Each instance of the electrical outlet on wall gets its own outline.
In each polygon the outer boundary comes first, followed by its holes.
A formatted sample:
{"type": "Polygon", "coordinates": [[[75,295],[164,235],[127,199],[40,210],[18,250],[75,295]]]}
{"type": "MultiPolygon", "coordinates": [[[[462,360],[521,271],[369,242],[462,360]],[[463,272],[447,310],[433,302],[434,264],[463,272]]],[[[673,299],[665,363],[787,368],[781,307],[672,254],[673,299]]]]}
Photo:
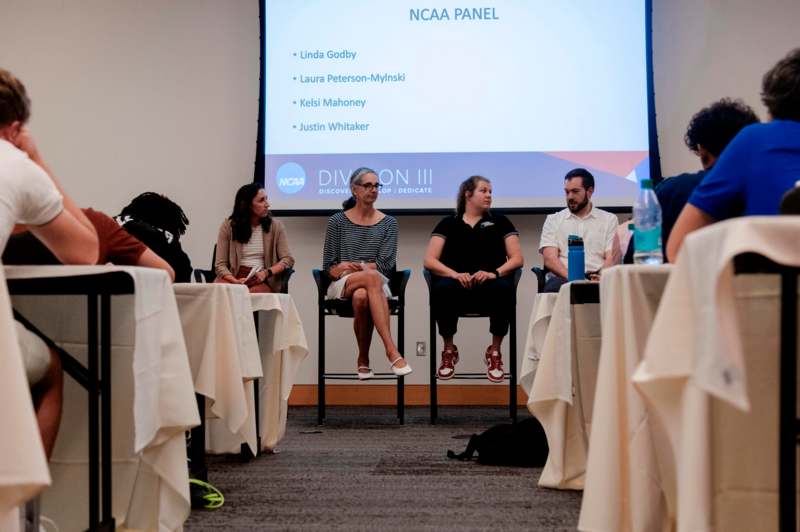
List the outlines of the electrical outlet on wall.
{"type": "Polygon", "coordinates": [[[416,344],[416,355],[419,356],[426,356],[426,343],[423,341],[417,341],[416,344]]]}

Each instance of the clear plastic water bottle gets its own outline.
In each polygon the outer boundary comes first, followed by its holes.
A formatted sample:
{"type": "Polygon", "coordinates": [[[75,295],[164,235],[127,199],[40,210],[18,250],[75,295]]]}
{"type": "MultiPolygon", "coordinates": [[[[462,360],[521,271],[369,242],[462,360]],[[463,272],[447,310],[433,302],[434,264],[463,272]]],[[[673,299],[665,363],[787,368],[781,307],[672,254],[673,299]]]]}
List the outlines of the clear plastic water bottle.
{"type": "Polygon", "coordinates": [[[634,264],[662,264],[663,260],[661,231],[662,219],[662,213],[660,205],[654,191],[652,180],[646,179],[641,181],[639,194],[633,208],[634,220],[634,264]]]}

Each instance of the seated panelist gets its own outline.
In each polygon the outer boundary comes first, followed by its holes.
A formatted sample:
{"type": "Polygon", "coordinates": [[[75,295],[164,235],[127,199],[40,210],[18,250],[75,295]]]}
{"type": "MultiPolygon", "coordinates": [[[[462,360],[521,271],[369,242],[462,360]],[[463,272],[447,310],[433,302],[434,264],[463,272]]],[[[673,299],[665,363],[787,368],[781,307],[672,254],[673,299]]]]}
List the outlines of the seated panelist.
{"type": "Polygon", "coordinates": [[[371,169],[362,167],[355,170],[350,177],[351,196],[343,204],[343,210],[333,215],[328,221],[323,252],[323,269],[331,279],[327,294],[328,299],[349,299],[352,303],[354,314],[354,330],[358,345],[357,376],[361,381],[375,376],[370,366],[369,353],[373,329],[377,331],[384,345],[391,369],[398,376],[408,375],[412,371],[393,341],[390,330],[388,298],[392,296],[389,286],[389,278],[396,270],[398,227],[396,219],[377,210],[374,205],[382,187],[375,172],[371,169]]]}
{"type": "Polygon", "coordinates": [[[576,235],[582,238],[584,243],[585,267],[588,277],[593,280],[598,280],[602,269],[619,263],[621,258],[619,239],[617,233],[619,222],[616,215],[593,206],[591,200],[595,186],[593,175],[585,169],[577,168],[568,172],[564,179],[567,208],[547,216],[542,232],[539,250],[544,259],[544,265],[549,271],[543,292],[558,292],[561,285],[567,282],[568,273],[567,264],[569,235],[576,235]]]}
{"type": "Polygon", "coordinates": [[[460,309],[478,306],[489,310],[491,343],[484,352],[489,382],[503,382],[504,374],[500,346],[508,330],[514,302],[514,288],[510,273],[524,265],[518,233],[512,223],[503,215],[491,212],[492,194],[491,182],[483,176],[472,176],[461,183],[458,191],[456,213],[441,220],[434,229],[425,254],[424,265],[433,275],[431,286],[433,311],[444,345],[437,374],[440,379],[451,379],[455,372],[455,365],[459,360],[459,351],[453,341],[460,309]]]}
{"type": "Polygon", "coordinates": [[[263,186],[258,183],[250,183],[239,188],[236,194],[232,214],[221,224],[218,235],[215,264],[216,282],[247,285],[251,293],[261,293],[280,292],[285,282],[281,274],[294,266],[294,260],[289,249],[287,236],[283,224],[269,214],[269,203],[263,186]]]}

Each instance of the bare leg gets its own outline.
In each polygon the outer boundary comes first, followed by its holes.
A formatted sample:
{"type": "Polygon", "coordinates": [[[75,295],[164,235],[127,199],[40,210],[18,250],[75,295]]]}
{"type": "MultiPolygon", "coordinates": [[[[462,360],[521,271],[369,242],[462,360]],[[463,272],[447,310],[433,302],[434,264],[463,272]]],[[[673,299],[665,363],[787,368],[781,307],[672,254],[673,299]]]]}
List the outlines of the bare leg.
{"type": "Polygon", "coordinates": [[[351,299],[354,312],[354,330],[358,345],[358,366],[362,366],[369,367],[369,353],[373,330],[373,324],[369,307],[369,303],[367,291],[363,288],[359,288],[353,292],[351,299]]]}
{"type": "Polygon", "coordinates": [[[57,354],[51,350],[51,363],[47,373],[43,379],[36,384],[32,390],[38,425],[48,461],[52,454],[61,420],[63,397],[63,370],[57,354]]]}
{"type": "MultiPolygon", "coordinates": [[[[391,363],[402,357],[392,339],[390,328],[388,303],[382,287],[382,280],[378,272],[371,270],[350,274],[342,296],[350,298],[355,291],[362,287],[366,290],[372,319],[374,326],[385,346],[387,357],[391,363]]],[[[398,369],[406,366],[405,361],[400,361],[393,365],[398,369]]]]}

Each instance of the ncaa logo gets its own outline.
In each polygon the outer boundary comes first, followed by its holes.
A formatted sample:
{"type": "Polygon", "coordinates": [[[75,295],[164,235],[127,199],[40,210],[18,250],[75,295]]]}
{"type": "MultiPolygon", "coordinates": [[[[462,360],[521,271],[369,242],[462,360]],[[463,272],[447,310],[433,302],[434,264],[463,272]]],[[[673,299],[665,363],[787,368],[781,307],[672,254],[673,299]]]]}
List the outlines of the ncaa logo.
{"type": "Polygon", "coordinates": [[[298,192],[304,187],[306,180],[306,176],[304,170],[299,164],[292,162],[288,162],[280,166],[276,174],[276,180],[278,188],[285,194],[294,194],[298,192]]]}

